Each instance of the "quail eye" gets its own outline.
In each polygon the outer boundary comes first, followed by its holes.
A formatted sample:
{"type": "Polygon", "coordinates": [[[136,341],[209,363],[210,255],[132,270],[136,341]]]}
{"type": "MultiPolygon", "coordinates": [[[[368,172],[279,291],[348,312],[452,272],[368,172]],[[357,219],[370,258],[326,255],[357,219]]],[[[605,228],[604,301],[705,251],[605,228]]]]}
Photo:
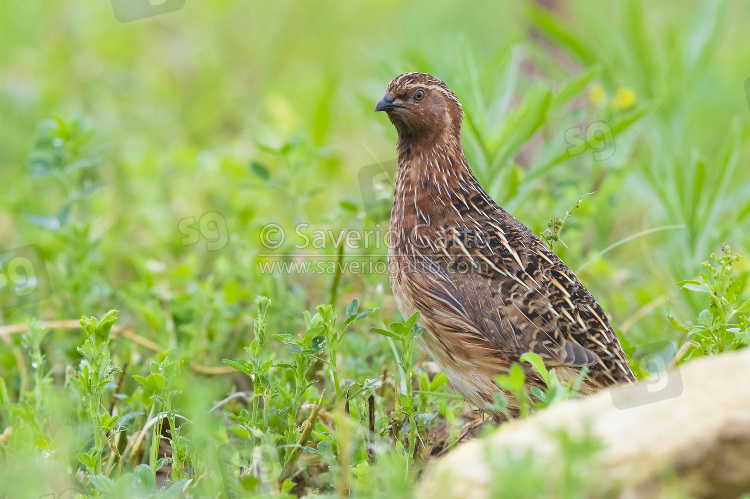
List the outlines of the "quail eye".
{"type": "Polygon", "coordinates": [[[414,98],[416,101],[420,101],[424,98],[425,94],[424,90],[420,89],[419,89],[415,92],[414,97],[414,98]]]}

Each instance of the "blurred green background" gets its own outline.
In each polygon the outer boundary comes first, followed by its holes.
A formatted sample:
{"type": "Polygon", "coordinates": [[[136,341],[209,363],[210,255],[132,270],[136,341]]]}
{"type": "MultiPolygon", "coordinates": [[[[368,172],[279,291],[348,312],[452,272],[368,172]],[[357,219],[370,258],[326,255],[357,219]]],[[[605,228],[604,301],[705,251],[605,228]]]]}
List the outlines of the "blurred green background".
{"type": "MultiPolygon", "coordinates": [[[[593,192],[567,220],[557,252],[592,291],[628,344],[643,347],[682,339],[665,318],[670,311],[682,321],[696,316],[702,307],[674,284],[697,276],[703,261],[724,242],[746,257],[737,268],[746,277],[750,252],[750,113],[743,85],[750,74],[750,3],[726,1],[598,4],[582,1],[456,3],[439,0],[428,2],[191,1],[178,11],[127,23],[117,22],[110,3],[64,1],[4,2],[0,7],[0,251],[35,244],[42,249],[52,291],[49,299],[0,310],[0,324],[22,324],[30,319],[69,320],[118,308],[121,322],[174,356],[209,368],[241,354],[250,337],[255,295],[266,295],[273,301],[269,330],[294,334],[304,325],[302,312],[336,295],[339,308],[357,296],[366,307],[381,307],[373,321],[389,323],[398,318],[385,273],[308,274],[259,272],[261,261],[298,261],[294,225],[334,231],[386,231],[366,216],[358,179],[360,169],[395,158],[395,132],[385,116],[372,111],[389,81],[403,71],[426,71],[444,80],[461,99],[465,112],[464,143],[470,165],[493,198],[539,235],[552,217],[562,217],[584,194],[593,192]],[[220,213],[216,227],[227,245],[211,252],[204,238],[188,246],[179,221],[207,213],[220,213]],[[571,154],[570,129],[602,121],[611,132],[604,144],[571,154]],[[289,236],[278,257],[267,257],[259,235],[267,223],[280,224],[289,236]],[[583,85],[575,94],[549,99],[582,74],[583,85]]],[[[368,323],[346,337],[339,369],[358,380],[377,375],[390,352],[368,323]]],[[[46,338],[45,351],[55,382],[62,383],[66,366],[77,366],[78,332],[57,328],[46,338]]],[[[0,343],[0,373],[13,400],[24,382],[19,368],[20,336],[7,334],[0,343]]],[[[141,374],[150,354],[132,343],[117,339],[120,364],[129,362],[128,374],[141,374]]],[[[220,400],[238,386],[233,377],[206,377],[205,400],[220,400]]],[[[385,260],[383,248],[345,248],[344,261],[362,259],[385,260]]],[[[338,250],[330,239],[322,251],[334,260],[338,250]]],[[[389,203],[386,181],[382,205],[389,203]]]]}

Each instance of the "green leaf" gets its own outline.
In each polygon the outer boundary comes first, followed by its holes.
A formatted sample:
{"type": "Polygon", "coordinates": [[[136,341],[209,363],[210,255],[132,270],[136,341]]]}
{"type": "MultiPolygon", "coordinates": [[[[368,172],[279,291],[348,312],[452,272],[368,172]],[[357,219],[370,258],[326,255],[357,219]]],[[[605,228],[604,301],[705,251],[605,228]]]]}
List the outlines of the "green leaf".
{"type": "Polygon", "coordinates": [[[96,460],[91,458],[92,457],[85,453],[79,453],[77,456],[79,462],[88,468],[92,470],[94,469],[96,464],[96,460]]]}
{"type": "Polygon", "coordinates": [[[305,352],[304,348],[296,344],[291,344],[291,343],[286,345],[288,349],[297,354],[301,354],[305,352]]]}
{"type": "Polygon", "coordinates": [[[669,315],[667,316],[672,326],[676,329],[683,332],[689,332],[689,329],[687,328],[676,320],[673,316],[669,315]]]}
{"type": "Polygon", "coordinates": [[[429,386],[429,391],[436,391],[448,381],[448,376],[443,372],[438,372],[434,377],[429,386]]]}
{"type": "Polygon", "coordinates": [[[736,309],[736,313],[742,314],[745,313],[750,312],[750,299],[748,299],[748,300],[741,304],[737,310],[736,309]]]}
{"type": "Polygon", "coordinates": [[[524,93],[523,99],[519,105],[505,117],[499,135],[491,142],[490,147],[499,148],[498,152],[492,160],[491,167],[502,167],[511,157],[515,156],[520,149],[536,132],[545,122],[552,99],[552,94],[549,84],[545,82],[537,82],[524,93]]]}
{"type": "Polygon", "coordinates": [[[407,321],[404,326],[404,332],[407,332],[411,330],[416,325],[418,320],[420,316],[419,312],[415,312],[407,321]]]}
{"type": "Polygon", "coordinates": [[[323,455],[333,455],[333,451],[331,443],[327,441],[322,441],[318,443],[317,450],[323,455]]]}
{"type": "Polygon", "coordinates": [[[399,394],[399,401],[402,407],[409,409],[413,408],[414,404],[414,399],[406,394],[399,394]]]}
{"type": "Polygon", "coordinates": [[[244,490],[251,491],[255,490],[259,482],[258,478],[250,475],[245,475],[247,476],[242,477],[241,482],[242,487],[244,490]]]}
{"type": "MultiPolygon", "coordinates": [[[[328,433],[321,432],[319,431],[313,430],[311,433],[313,437],[317,438],[319,440],[324,441],[328,441],[330,442],[332,438],[328,433]]],[[[318,421],[316,424],[319,428],[320,427],[327,429],[324,425],[318,421]]]]}
{"type": "Polygon", "coordinates": [[[357,203],[350,201],[344,200],[339,203],[340,207],[348,211],[356,213],[359,211],[359,206],[357,203]]]}
{"type": "Polygon", "coordinates": [[[133,376],[135,380],[150,390],[160,395],[164,390],[166,383],[164,376],[158,373],[153,373],[146,378],[136,375],[133,376]]]}
{"type": "Polygon", "coordinates": [[[371,379],[367,379],[363,385],[364,388],[368,389],[380,386],[382,381],[383,376],[381,375],[379,376],[371,379]]]}
{"type": "Polygon", "coordinates": [[[266,181],[270,179],[270,175],[269,171],[267,167],[261,163],[256,161],[252,161],[250,166],[253,174],[262,180],[266,181]]]}
{"type": "Polygon", "coordinates": [[[540,401],[543,405],[544,408],[548,405],[547,400],[547,394],[540,389],[540,388],[536,386],[533,386],[529,388],[530,393],[540,401]]]}
{"type": "Polygon", "coordinates": [[[112,416],[105,412],[99,415],[99,420],[100,426],[104,427],[110,430],[114,429],[116,427],[118,420],[118,415],[112,416]]]}
{"type": "Polygon", "coordinates": [[[284,343],[288,346],[291,345],[295,345],[299,347],[303,346],[302,342],[294,336],[287,334],[274,334],[274,337],[278,339],[284,343]]]}
{"type": "MultiPolygon", "coordinates": [[[[567,147],[560,151],[557,155],[528,172],[524,180],[523,192],[529,194],[532,181],[538,179],[549,172],[557,165],[566,160],[570,159],[570,155],[567,147]]],[[[634,123],[651,111],[656,108],[656,104],[650,103],[637,109],[624,114],[622,118],[611,127],[611,137],[608,139],[613,139],[628,128],[634,123]]],[[[586,141],[588,146],[597,145],[597,140],[590,142],[586,141]]]]}
{"type": "Polygon", "coordinates": [[[318,324],[307,329],[304,335],[304,341],[310,341],[314,338],[321,335],[325,333],[325,328],[322,324],[318,324]]]}
{"type": "Polygon", "coordinates": [[[4,378],[0,377],[0,408],[6,408],[10,404],[10,400],[6,383],[4,378]]]}
{"type": "Polygon", "coordinates": [[[390,324],[389,327],[397,336],[399,338],[403,337],[407,332],[408,330],[404,324],[399,322],[395,322],[390,324]]]}
{"type": "Polygon", "coordinates": [[[295,485],[295,482],[294,482],[289,479],[288,479],[283,482],[281,489],[282,494],[286,494],[290,492],[295,485]]]}
{"type": "Polygon", "coordinates": [[[709,294],[713,294],[712,289],[708,285],[701,283],[697,281],[682,281],[676,284],[682,287],[682,289],[687,289],[692,291],[704,293],[709,294]]]}
{"type": "Polygon", "coordinates": [[[140,464],[132,471],[138,488],[143,492],[152,493],[156,490],[155,472],[146,464],[140,464]]]}
{"type": "Polygon", "coordinates": [[[420,326],[415,325],[410,331],[410,339],[413,339],[419,336],[424,332],[424,328],[420,326]]]}
{"type": "Polygon", "coordinates": [[[525,374],[522,369],[517,363],[512,364],[508,376],[500,376],[496,377],[496,380],[503,389],[513,392],[515,392],[523,388],[525,379],[525,374]]]}
{"type": "Polygon", "coordinates": [[[700,313],[698,317],[698,323],[704,326],[708,329],[712,328],[714,320],[714,315],[707,309],[703,309],[700,313]]]}
{"type": "Polygon", "coordinates": [[[106,494],[110,494],[115,492],[116,488],[115,482],[111,479],[104,475],[88,475],[89,479],[96,489],[106,494]]]}
{"type": "Polygon", "coordinates": [[[550,112],[554,112],[566,104],[585,89],[588,84],[601,75],[602,71],[602,66],[599,63],[588,68],[578,75],[564,82],[561,89],[553,97],[550,106],[550,112]]]}
{"type": "Polygon", "coordinates": [[[359,306],[359,302],[357,298],[354,298],[347,307],[345,315],[347,324],[348,323],[356,317],[359,306]]]}
{"type": "Polygon", "coordinates": [[[598,57],[588,42],[574,30],[566,27],[566,24],[552,14],[546,9],[531,3],[525,3],[528,7],[528,16],[531,21],[538,28],[550,38],[558,43],[562,48],[567,50],[582,60],[584,64],[588,64],[598,59],[598,57]]]}
{"type": "Polygon", "coordinates": [[[389,337],[397,339],[400,339],[400,336],[397,335],[390,331],[384,329],[374,328],[373,329],[374,331],[379,334],[383,336],[389,337]]]}
{"type": "Polygon", "coordinates": [[[750,330],[745,330],[747,331],[738,331],[735,333],[738,339],[739,338],[746,346],[750,346],[750,330]]]}
{"type": "Polygon", "coordinates": [[[509,403],[507,397],[502,391],[498,391],[494,393],[493,399],[494,399],[493,407],[501,413],[505,415],[506,417],[510,418],[510,413],[508,409],[509,403]]]}
{"type": "Polygon", "coordinates": [[[312,339],[310,345],[311,351],[312,349],[315,353],[322,351],[325,346],[326,342],[326,338],[323,334],[312,339]]]}
{"type": "MultiPolygon", "coordinates": [[[[80,371],[78,374],[79,381],[82,387],[86,392],[91,393],[91,390],[89,382],[89,377],[80,371]]],[[[86,365],[84,369],[85,369],[89,366],[86,365]]]]}
{"type": "Polygon", "coordinates": [[[117,310],[109,310],[101,319],[97,328],[97,336],[100,341],[103,342],[107,341],[114,323],[116,321],[118,312],[117,310]]]}
{"type": "Polygon", "coordinates": [[[239,371],[248,374],[252,374],[246,370],[244,365],[239,362],[240,361],[235,361],[227,359],[223,359],[223,363],[239,371]]]}
{"type": "Polygon", "coordinates": [[[549,372],[544,363],[539,355],[533,352],[526,352],[520,356],[520,361],[525,361],[531,364],[533,369],[540,375],[547,386],[549,386],[551,377],[549,372]]]}
{"type": "Polygon", "coordinates": [[[378,308],[373,308],[364,311],[360,313],[355,317],[354,321],[358,321],[370,315],[375,312],[378,308]]]}

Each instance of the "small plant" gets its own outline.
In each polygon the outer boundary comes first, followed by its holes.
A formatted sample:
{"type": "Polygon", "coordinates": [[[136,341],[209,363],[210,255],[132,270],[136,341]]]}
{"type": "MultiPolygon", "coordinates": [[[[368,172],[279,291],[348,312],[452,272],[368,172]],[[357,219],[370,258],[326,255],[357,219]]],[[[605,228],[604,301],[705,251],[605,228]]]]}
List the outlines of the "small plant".
{"type": "Polygon", "coordinates": [[[42,328],[39,320],[35,319],[29,322],[29,332],[23,335],[23,342],[30,353],[31,366],[34,371],[34,385],[33,398],[35,410],[42,411],[46,387],[50,384],[52,380],[45,371],[45,358],[42,353],[41,344],[48,331],[46,328],[42,328]]]}
{"type": "Polygon", "coordinates": [[[93,146],[94,129],[87,126],[84,121],[77,119],[66,120],[58,118],[53,120],[43,120],[38,123],[34,146],[26,160],[29,179],[36,185],[46,185],[52,178],[59,187],[56,193],[43,197],[44,203],[38,201],[25,216],[34,225],[49,232],[67,250],[56,257],[61,259],[59,282],[65,292],[62,296],[67,307],[74,310],[85,310],[92,307],[106,288],[105,280],[101,276],[103,262],[99,253],[99,239],[91,231],[95,218],[91,207],[102,185],[102,156],[100,148],[93,146]]]}
{"type": "Polygon", "coordinates": [[[686,334],[686,342],[692,343],[696,348],[691,348],[683,360],[697,357],[718,354],[728,350],[736,350],[750,345],[750,324],[748,316],[750,312],[750,299],[740,303],[740,299],[745,283],[734,275],[733,265],[742,259],[741,255],[733,252],[727,244],[721,246],[723,255],[712,254],[710,258],[716,262],[716,267],[707,260],[700,265],[707,271],[700,274],[702,281],[694,280],[681,281],[677,284],[683,289],[696,293],[707,294],[710,298],[710,304],[700,312],[696,321],[680,322],[670,314],[668,317],[672,326],[686,334]]]}
{"type": "MultiPolygon", "coordinates": [[[[312,319],[310,323],[321,329],[325,337],[328,354],[328,363],[337,396],[337,401],[343,402],[345,398],[342,385],[339,381],[339,374],[337,366],[337,357],[339,345],[347,330],[351,324],[368,316],[373,313],[376,309],[369,309],[359,313],[359,302],[356,298],[346,307],[344,326],[340,332],[336,326],[337,315],[333,313],[331,305],[322,305],[318,306],[318,313],[312,319]]],[[[306,314],[306,321],[310,315],[306,314]]]]}
{"type": "Polygon", "coordinates": [[[561,239],[561,233],[564,226],[569,217],[579,208],[582,201],[587,197],[594,193],[586,193],[580,197],[571,209],[567,210],[563,218],[554,218],[549,221],[547,225],[548,228],[543,231],[540,236],[547,244],[551,250],[554,249],[555,244],[559,242],[567,247],[561,239]]]}
{"type": "Polygon", "coordinates": [[[415,313],[404,323],[397,322],[390,324],[389,330],[374,328],[377,333],[388,338],[401,373],[402,381],[401,385],[402,390],[397,399],[402,413],[408,418],[409,426],[409,444],[408,457],[413,458],[416,446],[416,417],[415,402],[412,385],[413,372],[412,367],[412,355],[416,338],[423,332],[423,328],[417,325],[420,313],[415,313]],[[394,347],[391,339],[397,339],[401,344],[401,353],[394,347]]]}
{"type": "MultiPolygon", "coordinates": [[[[284,492],[289,490],[297,459],[302,451],[320,456],[331,470],[337,467],[340,450],[335,433],[316,420],[325,399],[325,390],[320,390],[312,405],[309,400],[316,380],[311,371],[315,365],[326,364],[328,377],[334,386],[334,413],[342,417],[346,398],[345,388],[339,381],[339,370],[337,364],[338,348],[347,330],[353,323],[370,315],[375,309],[359,312],[359,302],[356,298],[347,306],[343,326],[339,326],[332,305],[319,305],[314,316],[305,311],[305,332],[299,336],[279,332],[273,336],[285,345],[292,355],[292,362],[283,363],[264,358],[263,352],[266,344],[266,316],[271,301],[264,297],[256,299],[258,314],[254,322],[254,341],[245,349],[250,359],[224,360],[226,364],[248,375],[253,382],[254,393],[252,411],[241,409],[238,414],[228,414],[239,426],[233,431],[239,436],[255,445],[253,452],[260,447],[279,450],[278,455],[269,457],[280,465],[272,480],[279,485],[271,490],[284,492]],[[304,406],[313,408],[302,425],[297,424],[304,406]],[[320,441],[315,448],[307,445],[312,436],[320,441]]],[[[255,488],[263,479],[258,470],[248,463],[244,470],[253,470],[244,474],[236,485],[255,488]]],[[[339,428],[345,423],[338,421],[339,428]]]]}
{"type": "MultiPolygon", "coordinates": [[[[588,372],[588,368],[584,366],[573,380],[561,382],[558,378],[555,369],[548,370],[539,355],[528,351],[520,357],[520,361],[529,363],[533,369],[545,384],[545,390],[533,385],[529,390],[533,399],[529,395],[525,387],[526,374],[523,368],[517,363],[512,364],[508,375],[495,377],[495,381],[502,389],[510,393],[515,399],[520,417],[525,418],[534,410],[539,410],[568,399],[578,397],[581,385],[588,372]]],[[[512,418],[507,397],[503,392],[496,392],[495,397],[494,407],[508,419],[512,418]]]]}
{"type": "Polygon", "coordinates": [[[267,424],[260,423],[259,403],[267,396],[270,384],[266,374],[273,363],[271,359],[263,360],[262,356],[264,347],[266,343],[266,316],[271,303],[267,297],[259,296],[256,300],[258,314],[254,320],[253,325],[254,338],[250,345],[244,348],[250,358],[249,362],[243,359],[234,360],[224,359],[224,363],[233,368],[248,375],[253,383],[253,393],[252,410],[246,422],[253,427],[265,428],[267,424]]]}
{"type": "Polygon", "coordinates": [[[159,354],[158,358],[159,362],[151,362],[150,367],[150,374],[146,377],[134,375],[134,379],[154,394],[150,397],[154,405],[159,404],[161,411],[157,413],[153,432],[149,458],[150,467],[155,472],[168,462],[172,462],[172,479],[176,481],[184,478],[184,465],[187,455],[187,440],[181,436],[179,429],[176,424],[176,412],[173,406],[173,399],[182,392],[174,387],[179,383],[183,361],[174,361],[164,354],[159,354]],[[165,416],[169,422],[171,454],[171,458],[159,458],[158,453],[163,427],[163,423],[165,416]]]}
{"type": "Polygon", "coordinates": [[[296,425],[296,420],[304,402],[306,392],[314,383],[307,378],[314,363],[323,360],[321,356],[326,345],[325,327],[322,323],[324,319],[319,313],[312,316],[305,310],[305,321],[306,329],[301,339],[288,334],[277,334],[273,336],[283,342],[292,353],[294,360],[294,364],[276,364],[278,368],[286,369],[293,377],[294,381],[291,386],[274,385],[274,391],[279,394],[284,402],[283,410],[286,414],[287,420],[287,426],[284,432],[284,436],[288,446],[285,448],[283,461],[290,465],[292,456],[296,453],[293,447],[303,432],[296,425]]]}
{"type": "Polygon", "coordinates": [[[109,338],[112,327],[117,317],[117,310],[110,310],[99,321],[94,317],[83,317],[79,321],[87,336],[83,346],[77,349],[83,357],[78,374],[78,380],[83,402],[94,430],[94,445],[85,453],[80,453],[78,457],[79,461],[86,466],[93,475],[101,475],[103,471],[102,464],[102,453],[106,445],[111,444],[110,437],[117,429],[118,415],[111,415],[102,405],[101,401],[103,392],[106,386],[113,381],[120,369],[112,364],[110,359],[109,338]]]}

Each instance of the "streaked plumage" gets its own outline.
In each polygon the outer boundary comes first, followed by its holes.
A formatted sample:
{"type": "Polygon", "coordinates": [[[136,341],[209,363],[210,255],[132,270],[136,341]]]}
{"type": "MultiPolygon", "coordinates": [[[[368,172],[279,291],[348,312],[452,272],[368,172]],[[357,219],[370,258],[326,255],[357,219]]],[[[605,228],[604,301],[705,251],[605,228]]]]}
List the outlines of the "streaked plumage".
{"type": "MultiPolygon", "coordinates": [[[[492,378],[503,373],[526,352],[535,352],[565,380],[575,376],[581,367],[588,364],[590,371],[582,389],[587,392],[616,383],[635,381],[617,338],[601,308],[569,268],[528,229],[500,207],[484,192],[467,164],[461,143],[462,108],[457,98],[441,80],[424,73],[405,73],[392,80],[375,111],[385,110],[398,132],[399,165],[391,215],[389,261],[391,285],[398,307],[405,318],[418,311],[425,331],[419,338],[424,348],[444,370],[454,387],[479,408],[488,409],[498,389],[492,378]]],[[[529,371],[529,383],[540,385],[540,381],[529,371]]]]}

